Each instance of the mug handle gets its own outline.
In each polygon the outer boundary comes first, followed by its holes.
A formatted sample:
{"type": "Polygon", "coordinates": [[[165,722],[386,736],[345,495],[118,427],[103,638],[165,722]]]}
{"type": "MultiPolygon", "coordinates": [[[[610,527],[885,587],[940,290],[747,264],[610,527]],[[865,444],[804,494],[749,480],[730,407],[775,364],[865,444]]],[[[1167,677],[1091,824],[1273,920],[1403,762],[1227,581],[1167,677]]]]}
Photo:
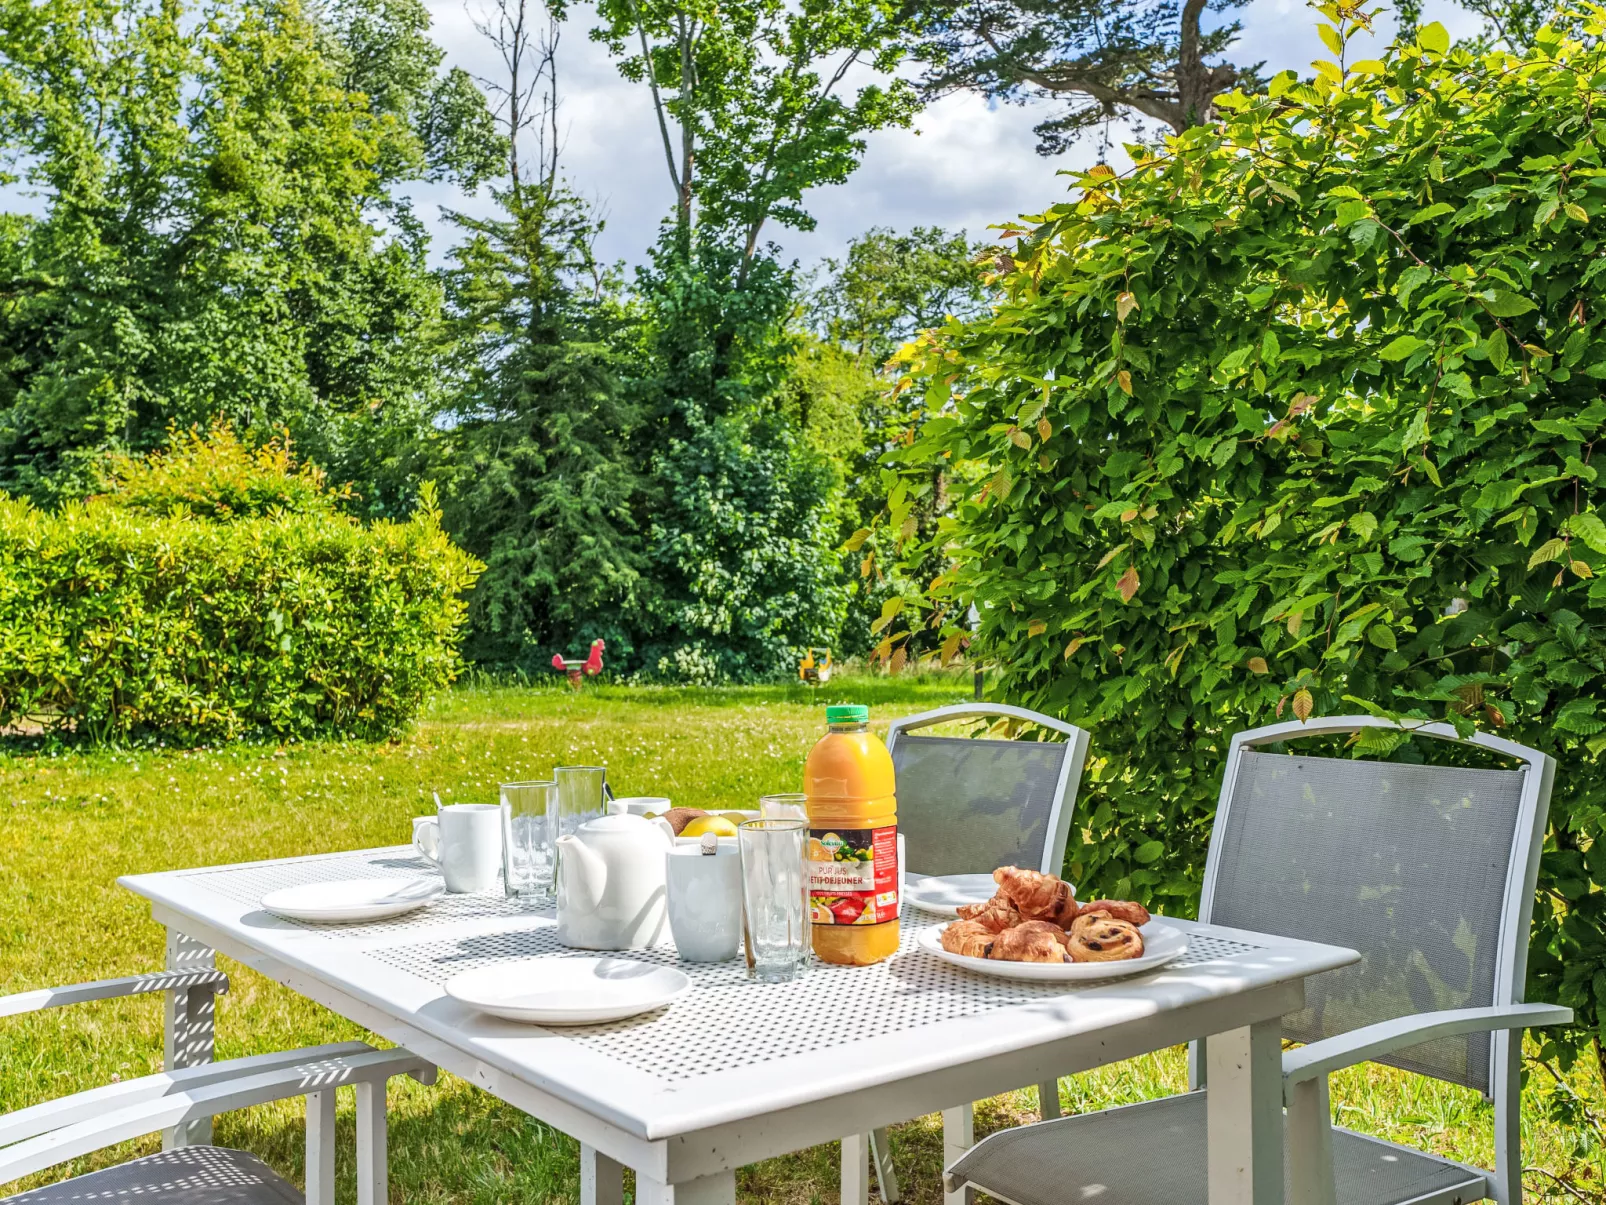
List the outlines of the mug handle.
{"type": "Polygon", "coordinates": [[[423,856],[438,867],[441,863],[441,847],[440,824],[436,817],[419,817],[414,820],[413,839],[414,848],[423,856]]]}

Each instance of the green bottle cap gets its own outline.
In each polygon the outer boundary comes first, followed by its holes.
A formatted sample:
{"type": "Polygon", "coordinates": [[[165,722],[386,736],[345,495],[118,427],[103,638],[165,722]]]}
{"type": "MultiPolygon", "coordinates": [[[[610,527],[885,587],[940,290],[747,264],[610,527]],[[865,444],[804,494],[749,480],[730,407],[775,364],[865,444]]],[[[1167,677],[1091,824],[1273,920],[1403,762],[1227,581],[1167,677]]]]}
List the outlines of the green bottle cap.
{"type": "Polygon", "coordinates": [[[857,723],[863,723],[868,721],[869,713],[868,707],[864,705],[833,705],[826,708],[826,720],[828,724],[857,723]]]}

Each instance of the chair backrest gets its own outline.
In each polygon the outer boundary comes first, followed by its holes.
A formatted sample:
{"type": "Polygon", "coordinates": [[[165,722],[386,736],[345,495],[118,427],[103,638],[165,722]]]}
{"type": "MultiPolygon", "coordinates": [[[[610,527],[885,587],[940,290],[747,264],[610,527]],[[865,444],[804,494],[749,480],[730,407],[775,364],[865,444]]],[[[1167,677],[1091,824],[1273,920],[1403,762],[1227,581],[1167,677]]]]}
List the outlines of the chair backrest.
{"type": "MultiPolygon", "coordinates": [[[[1230,748],[1206,869],[1200,918],[1214,923],[1353,948],[1362,954],[1360,963],[1310,980],[1305,1010],[1284,1018],[1284,1037],[1306,1043],[1387,1019],[1429,1011],[1518,1002],[1522,997],[1533,894],[1553,775],[1553,761],[1543,753],[1482,733],[1462,742],[1448,724],[1423,725],[1408,730],[1515,760],[1517,768],[1464,768],[1261,751],[1260,747],[1307,737],[1397,725],[1371,717],[1343,717],[1277,725],[1238,734],[1230,748]]],[[[1380,1061],[1491,1093],[1494,1045],[1488,1034],[1427,1042],[1380,1061]]]]}
{"type": "Polygon", "coordinates": [[[908,871],[918,874],[935,875],[988,872],[1009,864],[1057,874],[1061,868],[1075,795],[1086,757],[1088,735],[1084,730],[1029,710],[998,704],[975,703],[950,706],[893,721],[887,739],[896,770],[899,828],[906,841],[908,871]],[[1006,718],[1026,721],[1065,736],[1064,742],[918,735],[918,730],[951,721],[1006,718]]]}

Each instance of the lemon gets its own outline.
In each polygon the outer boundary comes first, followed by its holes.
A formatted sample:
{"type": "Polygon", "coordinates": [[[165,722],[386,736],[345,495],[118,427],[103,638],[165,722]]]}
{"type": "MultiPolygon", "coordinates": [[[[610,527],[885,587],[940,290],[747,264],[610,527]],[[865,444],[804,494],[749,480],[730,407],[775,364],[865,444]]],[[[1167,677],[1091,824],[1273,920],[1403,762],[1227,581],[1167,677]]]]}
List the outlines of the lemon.
{"type": "Polygon", "coordinates": [[[716,815],[705,815],[691,820],[679,834],[683,838],[698,838],[709,832],[721,837],[736,837],[738,828],[727,817],[716,815]]]}
{"type": "Polygon", "coordinates": [[[732,811],[718,814],[734,825],[738,825],[755,817],[739,812],[732,811]]]}

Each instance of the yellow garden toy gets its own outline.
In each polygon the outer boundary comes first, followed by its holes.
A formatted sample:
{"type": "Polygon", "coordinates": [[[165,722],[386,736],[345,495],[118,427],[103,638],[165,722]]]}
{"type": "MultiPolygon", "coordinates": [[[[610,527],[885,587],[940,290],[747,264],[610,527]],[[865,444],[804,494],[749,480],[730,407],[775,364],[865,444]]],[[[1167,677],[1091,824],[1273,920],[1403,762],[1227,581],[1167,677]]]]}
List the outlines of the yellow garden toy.
{"type": "Polygon", "coordinates": [[[830,650],[826,648],[808,648],[799,664],[799,679],[817,689],[820,685],[829,681],[831,675],[832,661],[830,650]]]}

